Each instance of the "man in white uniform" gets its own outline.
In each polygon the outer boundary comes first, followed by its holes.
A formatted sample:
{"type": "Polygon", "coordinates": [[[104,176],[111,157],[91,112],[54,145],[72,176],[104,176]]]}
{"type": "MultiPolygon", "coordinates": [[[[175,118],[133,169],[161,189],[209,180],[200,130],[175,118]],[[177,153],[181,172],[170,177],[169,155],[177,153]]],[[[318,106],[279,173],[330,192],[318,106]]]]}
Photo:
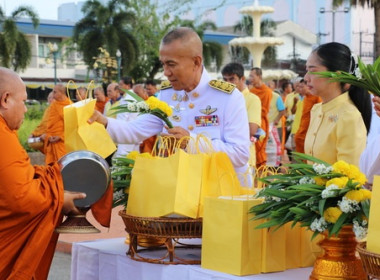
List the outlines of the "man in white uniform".
{"type": "Polygon", "coordinates": [[[187,136],[195,137],[201,133],[210,138],[214,151],[223,151],[228,155],[238,174],[242,174],[248,171],[249,148],[250,144],[248,121],[244,98],[242,94],[236,89],[235,85],[222,81],[211,80],[206,70],[203,66],[202,43],[195,31],[189,28],[180,27],[167,33],[162,40],[160,47],[160,59],[162,63],[165,75],[169,81],[166,86],[162,86],[158,98],[166,102],[173,107],[173,114],[171,118],[174,128],[170,129],[165,127],[162,120],[150,114],[141,115],[135,120],[128,123],[105,117],[95,112],[88,122],[97,121],[105,125],[112,138],[118,143],[137,143],[144,139],[162,132],[172,135],[177,139],[187,136]]]}

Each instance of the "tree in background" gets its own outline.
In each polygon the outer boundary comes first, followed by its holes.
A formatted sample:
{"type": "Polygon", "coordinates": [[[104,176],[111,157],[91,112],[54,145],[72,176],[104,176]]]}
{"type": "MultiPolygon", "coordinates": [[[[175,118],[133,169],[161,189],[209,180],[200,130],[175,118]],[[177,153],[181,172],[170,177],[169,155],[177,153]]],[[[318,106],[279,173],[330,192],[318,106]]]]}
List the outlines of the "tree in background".
{"type": "Polygon", "coordinates": [[[380,56],[380,1],[378,0],[333,0],[333,7],[336,8],[340,6],[344,3],[349,3],[353,6],[359,5],[364,7],[367,5],[372,8],[374,9],[375,29],[375,37],[374,35],[375,41],[375,52],[374,57],[376,58],[380,56]]]}
{"type": "MultiPolygon", "coordinates": [[[[252,36],[253,32],[253,19],[249,16],[244,16],[240,22],[234,26],[234,32],[240,31],[240,32],[249,36],[252,36]]],[[[277,54],[275,46],[270,46],[264,51],[262,65],[265,67],[275,67],[276,63],[277,54]]],[[[273,20],[267,19],[263,19],[261,23],[260,29],[262,37],[271,37],[275,36],[274,31],[276,28],[276,24],[273,20]]],[[[241,63],[247,63],[249,59],[249,52],[246,48],[240,47],[232,47],[232,57],[233,57],[241,63]]]]}
{"type": "Polygon", "coordinates": [[[121,64],[122,74],[126,73],[133,68],[138,58],[138,46],[136,40],[131,31],[136,19],[135,13],[130,8],[130,4],[128,0],[110,0],[105,6],[97,0],[87,0],[83,6],[84,18],[77,22],[74,28],[73,40],[77,44],[78,48],[83,54],[83,60],[89,69],[94,69],[94,63],[99,54],[99,48],[103,48],[114,58],[118,49],[121,51],[121,64]]]}
{"type": "Polygon", "coordinates": [[[214,31],[218,29],[215,23],[210,21],[206,21],[198,25],[194,21],[188,20],[183,20],[180,25],[184,26],[189,27],[195,30],[201,39],[203,43],[203,55],[204,63],[205,67],[210,67],[213,60],[215,63],[217,73],[222,66],[223,60],[223,49],[222,45],[216,42],[204,41],[204,32],[207,30],[212,30],[214,31]]]}
{"type": "MultiPolygon", "coordinates": [[[[152,3],[154,1],[146,0],[130,0],[130,7],[134,12],[137,20],[133,22],[133,34],[136,39],[139,52],[139,57],[137,61],[134,65],[129,74],[131,76],[137,81],[148,79],[153,79],[162,66],[159,60],[159,46],[162,38],[169,30],[178,25],[180,21],[178,17],[179,16],[171,17],[167,9],[158,9],[157,5],[152,3]]],[[[169,4],[177,5],[179,1],[182,3],[190,1],[179,0],[175,1],[171,0],[169,4]]]]}
{"type": "Polygon", "coordinates": [[[29,17],[32,21],[34,28],[38,27],[39,23],[39,19],[38,14],[34,12],[33,8],[26,6],[20,6],[12,12],[10,17],[7,17],[0,6],[0,20],[1,24],[0,43],[0,61],[1,65],[8,68],[12,68],[16,71],[23,70],[27,68],[30,63],[32,57],[31,46],[27,38],[23,33],[19,31],[16,24],[16,20],[20,17],[29,17]]]}

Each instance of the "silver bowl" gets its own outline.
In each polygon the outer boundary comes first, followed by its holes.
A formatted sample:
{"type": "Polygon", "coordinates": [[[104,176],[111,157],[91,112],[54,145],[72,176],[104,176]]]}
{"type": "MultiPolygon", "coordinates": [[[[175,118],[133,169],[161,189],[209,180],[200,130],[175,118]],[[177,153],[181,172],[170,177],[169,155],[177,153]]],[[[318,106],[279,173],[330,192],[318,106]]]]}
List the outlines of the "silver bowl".
{"type": "Polygon", "coordinates": [[[58,160],[59,166],[60,164],[64,188],[67,191],[78,192],[82,192],[86,193],[86,198],[74,201],[77,207],[88,207],[100,199],[107,189],[111,178],[110,169],[108,163],[99,155],[90,151],[80,150],[82,151],[75,151],[67,154],[58,160]]]}

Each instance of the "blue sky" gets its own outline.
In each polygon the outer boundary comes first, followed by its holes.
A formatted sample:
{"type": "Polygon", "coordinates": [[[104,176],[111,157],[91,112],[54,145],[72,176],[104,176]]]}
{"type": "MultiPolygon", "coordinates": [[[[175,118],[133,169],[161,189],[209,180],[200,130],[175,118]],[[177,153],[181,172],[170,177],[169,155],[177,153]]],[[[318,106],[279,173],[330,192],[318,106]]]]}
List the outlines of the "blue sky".
{"type": "Polygon", "coordinates": [[[56,20],[58,17],[58,6],[61,4],[73,2],[77,2],[79,1],[67,0],[17,0],[19,1],[11,0],[0,0],[0,6],[6,13],[8,15],[19,6],[24,5],[32,6],[38,14],[41,19],[51,19],[56,20]]]}

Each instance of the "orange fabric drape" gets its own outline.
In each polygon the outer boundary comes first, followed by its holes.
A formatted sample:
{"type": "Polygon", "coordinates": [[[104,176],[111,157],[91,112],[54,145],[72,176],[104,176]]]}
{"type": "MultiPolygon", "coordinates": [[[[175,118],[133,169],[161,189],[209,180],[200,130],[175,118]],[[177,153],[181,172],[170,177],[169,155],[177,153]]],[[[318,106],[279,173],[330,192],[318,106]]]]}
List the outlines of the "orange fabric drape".
{"type": "Polygon", "coordinates": [[[157,137],[158,136],[152,136],[146,139],[140,144],[139,149],[140,153],[151,153],[153,150],[157,137]]]}
{"type": "Polygon", "coordinates": [[[256,167],[258,168],[261,166],[266,165],[267,158],[266,153],[266,145],[268,140],[269,132],[269,125],[268,114],[272,97],[272,90],[264,84],[259,87],[254,87],[249,90],[260,98],[261,102],[261,128],[266,132],[265,138],[260,141],[255,141],[256,155],[256,167]]]}
{"type": "Polygon", "coordinates": [[[95,107],[95,111],[96,110],[103,114],[104,112],[105,104],[110,100],[108,99],[110,98],[106,97],[105,101],[96,101],[95,107]]]}
{"type": "Polygon", "coordinates": [[[92,205],[91,206],[91,210],[94,217],[103,227],[110,227],[111,217],[112,208],[113,202],[113,181],[111,180],[109,185],[106,191],[100,199],[92,205]]]}
{"type": "Polygon", "coordinates": [[[0,261],[0,279],[47,279],[47,275],[54,252],[55,244],[53,233],[54,229],[61,221],[61,211],[63,203],[63,185],[59,167],[56,163],[51,166],[32,166],[25,150],[21,147],[16,133],[8,128],[4,119],[0,115],[0,138],[2,142],[0,146],[0,261]]]}
{"type": "Polygon", "coordinates": [[[67,97],[64,101],[55,101],[51,104],[48,117],[46,134],[45,149],[46,153],[45,162],[47,164],[55,162],[64,155],[66,154],[66,151],[64,141],[64,122],[63,107],[72,103],[67,97]],[[60,141],[53,143],[49,142],[48,140],[50,136],[58,136],[62,139],[60,141]]]}
{"type": "Polygon", "coordinates": [[[308,93],[304,96],[303,103],[303,107],[302,114],[298,131],[296,132],[294,137],[296,148],[296,152],[304,153],[304,144],[306,136],[307,131],[310,123],[310,112],[314,104],[318,103],[322,101],[320,97],[308,93]]]}

